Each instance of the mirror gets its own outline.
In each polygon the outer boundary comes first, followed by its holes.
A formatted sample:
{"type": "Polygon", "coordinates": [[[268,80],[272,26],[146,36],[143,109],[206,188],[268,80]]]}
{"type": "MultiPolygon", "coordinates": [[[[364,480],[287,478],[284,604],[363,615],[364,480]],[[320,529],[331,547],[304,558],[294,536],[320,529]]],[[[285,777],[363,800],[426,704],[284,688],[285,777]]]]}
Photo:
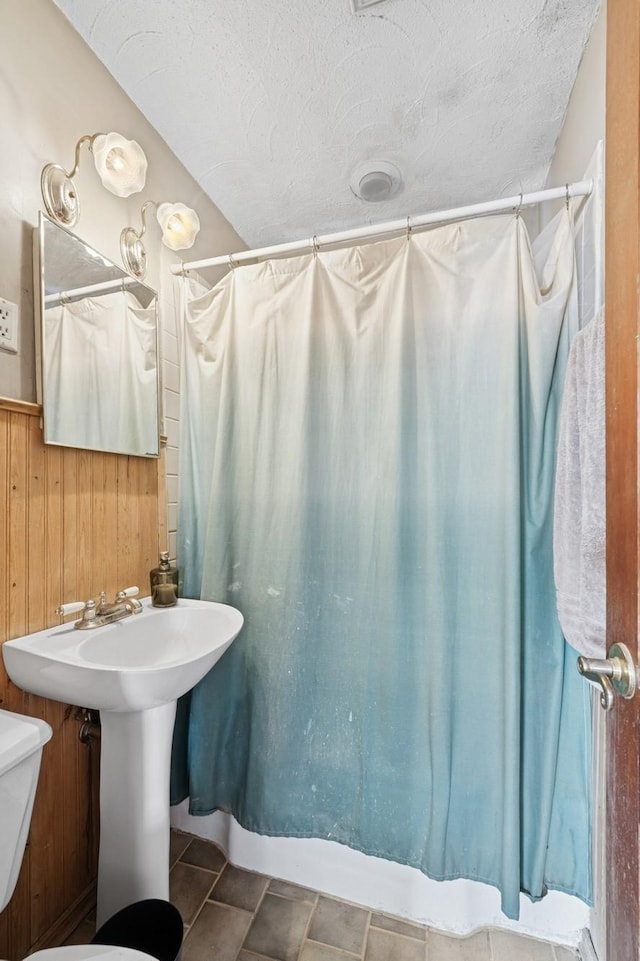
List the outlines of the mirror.
{"type": "Polygon", "coordinates": [[[40,212],[36,249],[36,291],[40,292],[36,320],[38,400],[43,406],[44,443],[149,457],[159,457],[159,367],[156,293],[71,233],[40,212]]]}

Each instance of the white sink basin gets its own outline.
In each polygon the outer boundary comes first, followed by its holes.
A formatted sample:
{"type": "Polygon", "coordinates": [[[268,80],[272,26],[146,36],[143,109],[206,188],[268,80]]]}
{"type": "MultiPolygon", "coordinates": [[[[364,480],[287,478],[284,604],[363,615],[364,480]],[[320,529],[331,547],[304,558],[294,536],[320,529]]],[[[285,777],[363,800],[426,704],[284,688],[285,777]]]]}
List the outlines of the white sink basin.
{"type": "Polygon", "coordinates": [[[240,631],[243,623],[243,616],[233,607],[208,601],[181,599],[175,607],[162,609],[150,607],[150,599],[145,599],[143,611],[109,625],[88,630],[77,630],[70,623],[5,642],[2,648],[6,669],[12,681],[24,690],[50,699],[103,711],[141,711],[174,701],[193,687],[219,659],[240,631]]]}
{"type": "Polygon", "coordinates": [[[81,631],[68,624],[4,642],[2,652],[7,672],[15,684],[32,694],[101,711],[100,800],[100,839],[97,917],[98,927],[124,906],[148,898],[169,899],[169,785],[172,736],[177,698],[192,688],[209,671],[239,633],[244,617],[233,607],[208,601],[180,599],[174,608],[155,609],[146,598],[143,611],[109,625],[81,631]]]}

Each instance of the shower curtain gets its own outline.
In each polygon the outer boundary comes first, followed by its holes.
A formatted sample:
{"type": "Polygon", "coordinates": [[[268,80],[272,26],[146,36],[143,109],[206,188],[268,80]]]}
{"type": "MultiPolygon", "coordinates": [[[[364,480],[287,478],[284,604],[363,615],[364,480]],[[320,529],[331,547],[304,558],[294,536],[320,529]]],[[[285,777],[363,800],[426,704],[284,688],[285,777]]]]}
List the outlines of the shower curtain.
{"type": "Polygon", "coordinates": [[[118,290],[114,293],[61,302],[53,306],[46,306],[44,320],[45,327],[44,374],[48,394],[56,400],[47,409],[47,429],[50,442],[115,451],[157,452],[158,419],[157,412],[158,372],[157,367],[157,332],[155,303],[145,308],[131,292],[118,290]]]}
{"type": "Polygon", "coordinates": [[[196,296],[186,280],[179,540],[185,594],[228,602],[242,610],[246,626],[219,664],[180,704],[174,739],[172,801],[188,797],[192,815],[229,810],[244,828],[265,835],[332,839],[364,852],[416,867],[434,879],[471,878],[499,887],[505,915],[517,918],[521,891],[538,900],[550,887],[589,899],[589,700],[556,621],[551,554],[552,495],[557,415],[568,347],[577,325],[572,218],[564,211],[549,249],[534,256],[523,221],[511,215],[457,224],[396,240],[237,268],[209,292],[196,296]]]}

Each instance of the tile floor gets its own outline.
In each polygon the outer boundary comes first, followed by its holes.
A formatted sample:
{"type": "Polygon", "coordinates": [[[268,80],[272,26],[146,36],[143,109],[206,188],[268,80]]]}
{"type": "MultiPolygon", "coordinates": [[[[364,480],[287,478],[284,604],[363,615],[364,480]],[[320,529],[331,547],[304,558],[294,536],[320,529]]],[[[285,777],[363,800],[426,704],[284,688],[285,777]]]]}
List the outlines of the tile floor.
{"type": "MultiPolygon", "coordinates": [[[[482,929],[465,938],[447,936],[435,930],[363,908],[286,882],[236,868],[227,862],[219,848],[210,842],[174,831],[171,838],[170,899],[181,912],[186,927],[181,961],[577,961],[578,955],[574,950],[494,929],[482,929]]],[[[95,930],[91,921],[84,921],[68,943],[89,941],[95,930]]]]}

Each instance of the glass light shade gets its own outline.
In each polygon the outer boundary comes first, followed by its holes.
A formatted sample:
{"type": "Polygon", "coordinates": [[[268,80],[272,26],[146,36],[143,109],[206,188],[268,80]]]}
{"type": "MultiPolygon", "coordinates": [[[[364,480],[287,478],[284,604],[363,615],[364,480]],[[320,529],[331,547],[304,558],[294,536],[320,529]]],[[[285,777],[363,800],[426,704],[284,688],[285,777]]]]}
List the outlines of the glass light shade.
{"type": "Polygon", "coordinates": [[[137,142],[127,140],[118,133],[98,134],[92,142],[92,149],[95,165],[104,187],[117,196],[127,197],[142,190],[145,183],[148,163],[143,150],[137,142]]]}
{"type": "Polygon", "coordinates": [[[192,247],[200,227],[200,223],[197,213],[192,209],[181,203],[161,203],[157,209],[157,219],[161,227],[163,236],[163,242],[169,249],[176,250],[186,249],[192,247]]]}

